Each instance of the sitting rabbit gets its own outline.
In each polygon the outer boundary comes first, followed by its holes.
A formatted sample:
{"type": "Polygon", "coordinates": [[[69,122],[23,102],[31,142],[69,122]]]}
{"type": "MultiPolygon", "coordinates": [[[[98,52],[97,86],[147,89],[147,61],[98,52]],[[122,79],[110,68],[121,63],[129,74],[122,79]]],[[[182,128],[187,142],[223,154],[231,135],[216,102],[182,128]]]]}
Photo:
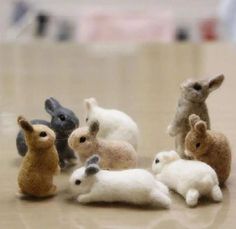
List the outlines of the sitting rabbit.
{"type": "MultiPolygon", "coordinates": [[[[47,112],[51,115],[51,121],[50,123],[46,121],[42,120],[32,120],[30,124],[42,124],[47,126],[54,130],[56,134],[56,147],[59,154],[60,165],[63,169],[68,161],[71,164],[75,164],[77,159],[73,152],[68,145],[68,138],[72,131],[79,126],[79,120],[72,111],[64,107],[55,99],[51,97],[51,98],[46,99],[45,104],[45,108],[47,112]]],[[[25,142],[23,131],[20,131],[17,136],[16,142],[18,153],[22,156],[26,155],[27,150],[27,146],[25,142]]]]}
{"type": "Polygon", "coordinates": [[[192,207],[197,205],[199,197],[204,195],[209,196],[216,202],[222,201],[222,193],[219,187],[218,182],[217,176],[215,172],[211,167],[204,163],[199,161],[187,160],[181,159],[178,154],[174,151],[170,151],[168,152],[161,152],[157,154],[153,162],[152,167],[153,172],[155,173],[158,180],[162,182],[166,185],[171,189],[175,191],[184,197],[188,206],[192,207]]]}
{"type": "Polygon", "coordinates": [[[216,172],[218,176],[219,181],[221,185],[226,181],[230,174],[231,166],[231,150],[227,138],[222,134],[211,130],[207,130],[207,126],[205,122],[201,120],[199,116],[193,114],[189,116],[189,121],[191,128],[189,132],[186,137],[185,144],[185,148],[186,148],[185,152],[187,156],[193,157],[194,159],[202,161],[206,163],[212,167],[216,172]]]}
{"type": "Polygon", "coordinates": [[[60,171],[58,154],[56,149],[54,145],[55,138],[55,134],[51,129],[44,125],[39,124],[35,125],[31,125],[27,120],[20,116],[18,118],[18,122],[24,132],[25,137],[28,150],[22,162],[19,173],[18,178],[18,183],[20,190],[20,195],[26,195],[36,197],[46,197],[54,195],[56,192],[56,187],[53,183],[53,176],[59,173],[60,171]]]}
{"type": "Polygon", "coordinates": [[[98,105],[97,101],[93,98],[88,98],[90,99],[85,99],[86,111],[87,112],[86,119],[87,122],[91,122],[97,120],[99,121],[100,125],[100,129],[98,133],[98,137],[99,137],[110,140],[121,140],[129,142],[137,151],[138,143],[139,131],[136,123],[126,114],[120,111],[112,109],[105,109],[99,106],[98,105]]]}
{"type": "Polygon", "coordinates": [[[210,122],[207,107],[205,101],[210,93],[216,89],[220,87],[224,79],[224,75],[220,75],[211,79],[199,80],[195,81],[189,80],[185,81],[181,86],[182,93],[180,98],[178,104],[175,116],[171,123],[168,127],[167,131],[170,136],[175,137],[175,146],[176,150],[182,158],[184,155],[184,144],[185,138],[190,128],[188,121],[188,117],[193,113],[199,115],[201,119],[205,121],[209,130],[210,126],[210,122]]]}
{"type": "Polygon", "coordinates": [[[70,146],[79,156],[81,162],[83,163],[91,156],[96,152],[101,158],[100,166],[104,169],[114,169],[114,170],[131,168],[136,167],[137,161],[137,157],[136,152],[131,144],[127,142],[123,141],[116,141],[108,140],[97,138],[97,134],[99,130],[99,121],[93,121],[89,123],[89,128],[88,126],[79,128],[73,131],[68,140],[70,146]]]}
{"type": "Polygon", "coordinates": [[[77,199],[79,203],[83,203],[84,204],[92,202],[122,202],[134,204],[139,205],[150,205],[154,207],[160,207],[169,208],[171,201],[168,194],[168,189],[165,185],[160,182],[156,181],[152,174],[147,171],[143,169],[131,169],[119,171],[114,171],[100,170],[100,167],[98,165],[99,157],[98,155],[94,155],[86,161],[85,167],[79,168],[73,172],[70,178],[70,183],[74,191],[79,195],[77,199]]]}

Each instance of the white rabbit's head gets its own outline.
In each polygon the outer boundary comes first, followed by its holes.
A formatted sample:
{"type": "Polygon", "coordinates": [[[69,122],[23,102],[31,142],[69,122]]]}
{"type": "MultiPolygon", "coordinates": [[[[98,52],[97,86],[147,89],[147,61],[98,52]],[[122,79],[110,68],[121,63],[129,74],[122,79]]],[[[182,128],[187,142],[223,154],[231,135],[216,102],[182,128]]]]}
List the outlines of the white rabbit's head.
{"type": "Polygon", "coordinates": [[[99,123],[98,121],[94,121],[94,122],[89,123],[89,127],[85,127],[79,128],[73,131],[68,140],[69,145],[72,149],[80,154],[90,154],[95,149],[96,145],[96,137],[99,130],[99,123]]]}
{"type": "Polygon", "coordinates": [[[95,181],[96,183],[96,177],[95,175],[100,171],[100,167],[98,165],[100,159],[98,155],[93,155],[86,161],[85,166],[74,171],[71,176],[69,181],[71,185],[72,190],[78,194],[78,195],[83,194],[90,192],[91,189],[94,183],[95,181]]]}
{"type": "Polygon", "coordinates": [[[220,75],[213,78],[201,80],[196,80],[198,81],[187,79],[189,80],[184,81],[181,86],[183,97],[187,100],[193,102],[204,102],[208,96],[210,92],[214,91],[215,89],[219,88],[222,83],[224,79],[224,75],[220,75]]]}
{"type": "Polygon", "coordinates": [[[152,164],[152,171],[156,174],[160,173],[165,166],[166,165],[173,161],[180,159],[179,155],[174,151],[165,151],[161,152],[157,153],[157,154],[152,164]]]}

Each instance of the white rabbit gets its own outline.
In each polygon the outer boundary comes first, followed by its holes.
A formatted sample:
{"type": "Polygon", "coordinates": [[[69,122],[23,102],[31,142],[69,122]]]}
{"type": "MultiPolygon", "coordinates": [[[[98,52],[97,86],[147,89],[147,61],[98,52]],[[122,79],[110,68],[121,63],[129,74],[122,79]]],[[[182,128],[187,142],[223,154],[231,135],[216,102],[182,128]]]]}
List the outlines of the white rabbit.
{"type": "Polygon", "coordinates": [[[97,101],[93,98],[88,98],[90,99],[85,99],[86,113],[87,111],[86,118],[86,122],[92,122],[96,120],[100,123],[100,129],[98,134],[98,138],[99,137],[111,140],[123,140],[129,142],[137,151],[138,144],[139,132],[137,124],[132,120],[133,119],[123,112],[117,110],[111,109],[105,109],[99,106],[98,105],[97,101]]]}
{"type": "Polygon", "coordinates": [[[74,171],[70,177],[70,181],[72,188],[78,195],[77,199],[79,203],[102,202],[122,202],[139,205],[149,205],[155,207],[160,207],[169,208],[171,201],[169,197],[169,192],[167,187],[163,184],[155,179],[153,175],[147,171],[143,169],[131,169],[119,171],[114,171],[100,170],[98,165],[99,159],[99,155],[92,155],[86,162],[85,167],[80,168],[74,171]]]}
{"type": "Polygon", "coordinates": [[[208,165],[202,162],[189,160],[180,159],[180,156],[174,151],[169,151],[165,152],[161,152],[157,154],[153,162],[152,167],[153,172],[155,173],[158,180],[162,182],[166,185],[171,189],[175,191],[184,197],[188,206],[192,207],[197,205],[199,197],[204,195],[209,196],[215,201],[218,202],[222,201],[223,196],[219,186],[218,178],[214,170],[208,165]]]}

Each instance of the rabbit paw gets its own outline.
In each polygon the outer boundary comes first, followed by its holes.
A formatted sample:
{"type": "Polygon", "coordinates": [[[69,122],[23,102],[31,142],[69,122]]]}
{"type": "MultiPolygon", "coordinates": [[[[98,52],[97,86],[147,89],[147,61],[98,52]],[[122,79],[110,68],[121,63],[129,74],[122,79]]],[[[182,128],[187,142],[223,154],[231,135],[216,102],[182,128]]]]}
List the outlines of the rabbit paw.
{"type": "Polygon", "coordinates": [[[173,137],[177,134],[176,133],[174,126],[173,128],[173,125],[170,124],[167,128],[167,131],[168,135],[169,135],[173,137]]]}

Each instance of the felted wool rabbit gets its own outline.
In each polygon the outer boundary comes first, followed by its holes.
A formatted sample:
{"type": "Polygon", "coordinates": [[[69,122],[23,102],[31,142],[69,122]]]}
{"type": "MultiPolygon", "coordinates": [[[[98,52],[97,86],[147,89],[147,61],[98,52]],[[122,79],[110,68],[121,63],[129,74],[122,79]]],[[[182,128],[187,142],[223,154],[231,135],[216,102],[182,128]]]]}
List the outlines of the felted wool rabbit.
{"type": "Polygon", "coordinates": [[[78,196],[77,201],[80,203],[84,204],[92,202],[121,202],[139,205],[150,205],[154,207],[158,207],[169,208],[171,201],[168,194],[168,188],[163,184],[155,179],[153,175],[147,171],[143,169],[131,169],[119,171],[113,171],[101,170],[98,164],[99,160],[99,155],[94,155],[86,161],[85,167],[79,168],[73,172],[70,178],[70,183],[73,189],[78,196]]]}
{"type": "Polygon", "coordinates": [[[219,181],[221,185],[226,181],[230,174],[231,166],[231,151],[230,146],[226,137],[222,134],[211,130],[207,130],[207,126],[206,122],[202,121],[198,115],[192,114],[189,118],[189,122],[191,129],[186,137],[185,144],[185,149],[186,147],[185,154],[188,156],[192,157],[197,160],[203,161],[212,167],[216,172],[218,176],[219,181]]]}
{"type": "MultiPolygon", "coordinates": [[[[54,130],[56,134],[56,147],[59,154],[60,165],[63,169],[66,165],[66,163],[75,164],[77,159],[74,153],[68,145],[68,138],[72,131],[79,126],[79,120],[73,112],[67,108],[64,107],[55,99],[51,97],[45,100],[45,108],[47,112],[51,115],[51,122],[43,120],[32,120],[30,124],[42,124],[47,126],[54,130]]],[[[20,131],[17,136],[16,142],[18,153],[22,156],[26,155],[27,150],[27,146],[24,137],[23,131],[20,131]]]]}
{"type": "Polygon", "coordinates": [[[98,137],[111,140],[121,140],[129,142],[137,151],[138,144],[139,132],[137,124],[132,120],[133,119],[123,112],[117,110],[111,109],[105,109],[99,106],[97,102],[94,98],[88,98],[90,99],[85,99],[86,113],[87,111],[86,117],[86,121],[88,122],[92,122],[96,120],[100,122],[100,128],[98,133],[98,137]]]}
{"type": "Polygon", "coordinates": [[[208,111],[205,101],[210,93],[216,89],[220,87],[224,79],[224,75],[220,75],[213,78],[194,81],[195,80],[188,80],[184,82],[181,86],[181,95],[179,99],[177,108],[175,116],[173,120],[169,126],[168,125],[167,131],[170,136],[175,137],[175,147],[180,156],[184,158],[184,144],[185,138],[190,128],[188,121],[188,117],[192,114],[196,114],[200,116],[202,120],[206,122],[208,130],[210,127],[210,122],[209,118],[208,111]]]}
{"type": "Polygon", "coordinates": [[[79,128],[73,131],[69,138],[68,142],[70,147],[78,154],[81,162],[83,163],[91,156],[96,152],[101,158],[100,165],[103,169],[112,169],[116,170],[136,167],[137,161],[137,157],[136,152],[132,145],[127,142],[123,141],[115,141],[98,138],[97,134],[99,130],[99,121],[93,121],[89,123],[89,126],[79,128]]]}
{"type": "Polygon", "coordinates": [[[222,201],[223,196],[221,191],[219,187],[219,183],[215,172],[210,166],[205,163],[199,161],[187,160],[181,159],[179,155],[174,151],[169,151],[165,152],[161,152],[157,154],[153,162],[152,167],[153,172],[155,173],[158,180],[162,182],[166,185],[171,189],[175,191],[184,197],[188,206],[192,207],[198,205],[198,199],[202,196],[210,196],[214,201],[218,202],[222,201]]]}
{"type": "Polygon", "coordinates": [[[26,195],[36,197],[46,197],[51,196],[56,194],[57,189],[53,182],[53,176],[59,173],[60,171],[58,154],[54,144],[55,138],[55,134],[51,129],[44,125],[39,124],[35,125],[30,124],[26,119],[20,116],[18,119],[18,124],[20,125],[24,132],[26,143],[28,147],[28,151],[23,159],[20,169],[18,177],[18,183],[20,190],[20,195],[26,195]]]}

